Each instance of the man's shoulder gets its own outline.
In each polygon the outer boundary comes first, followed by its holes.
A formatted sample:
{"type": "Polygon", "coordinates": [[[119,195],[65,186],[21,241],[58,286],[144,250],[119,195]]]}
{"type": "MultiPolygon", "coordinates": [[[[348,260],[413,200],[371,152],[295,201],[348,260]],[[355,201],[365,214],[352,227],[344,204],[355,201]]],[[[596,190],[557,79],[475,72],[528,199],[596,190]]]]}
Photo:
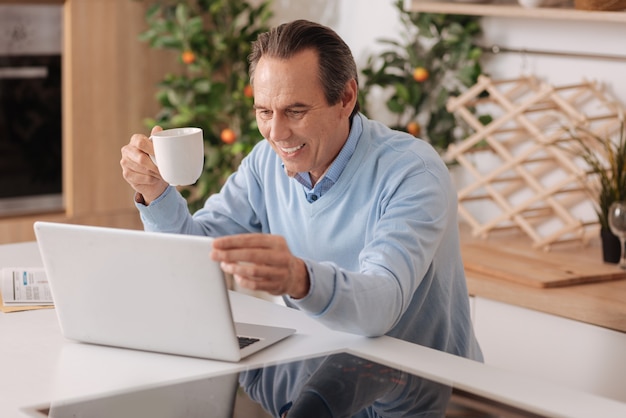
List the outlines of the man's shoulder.
{"type": "Polygon", "coordinates": [[[269,144],[267,140],[263,139],[255,145],[248,155],[244,159],[241,164],[246,164],[252,167],[261,167],[266,168],[268,163],[273,163],[277,161],[278,157],[272,148],[269,144]]]}
{"type": "Polygon", "coordinates": [[[282,162],[276,153],[269,144],[267,140],[264,139],[257,143],[254,147],[241,162],[237,170],[239,174],[256,179],[256,181],[261,183],[265,182],[269,182],[273,183],[284,180],[289,178],[284,173],[282,162]]]}
{"type": "Polygon", "coordinates": [[[440,156],[430,143],[422,139],[416,137],[408,133],[393,129],[378,121],[363,118],[363,139],[368,143],[371,148],[371,152],[379,154],[391,154],[396,158],[420,159],[431,160],[441,160],[440,156]]]}
{"type": "Polygon", "coordinates": [[[265,156],[272,151],[272,150],[267,140],[263,139],[261,139],[253,148],[249,154],[247,155],[253,156],[256,158],[263,157],[265,156]]]}

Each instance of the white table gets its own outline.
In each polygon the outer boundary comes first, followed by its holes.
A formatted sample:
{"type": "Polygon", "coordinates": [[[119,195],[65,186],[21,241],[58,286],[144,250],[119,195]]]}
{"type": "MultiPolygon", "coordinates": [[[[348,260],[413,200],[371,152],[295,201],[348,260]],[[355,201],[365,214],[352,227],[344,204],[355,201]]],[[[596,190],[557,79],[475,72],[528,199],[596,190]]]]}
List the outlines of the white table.
{"type": "MultiPolygon", "coordinates": [[[[611,417],[626,417],[626,404],[522,376],[434,350],[387,337],[373,339],[330,330],[302,313],[267,301],[232,292],[231,301],[236,320],[297,328],[297,333],[276,345],[252,356],[239,363],[229,363],[76,343],[66,340],[61,336],[54,310],[45,310],[0,314],[0,417],[14,417],[27,416],[23,409],[39,405],[46,405],[54,400],[84,397],[163,383],[212,376],[280,362],[340,351],[345,351],[478,394],[487,396],[549,416],[584,417],[594,416],[611,417]]],[[[42,265],[35,243],[0,245],[0,267],[42,265]]]]}

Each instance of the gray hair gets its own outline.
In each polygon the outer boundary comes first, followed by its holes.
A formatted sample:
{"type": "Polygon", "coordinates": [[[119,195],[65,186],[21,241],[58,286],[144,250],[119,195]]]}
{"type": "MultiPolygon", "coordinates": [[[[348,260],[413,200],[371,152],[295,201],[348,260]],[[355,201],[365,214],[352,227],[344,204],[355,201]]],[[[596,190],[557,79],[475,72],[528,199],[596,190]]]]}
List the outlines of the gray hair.
{"type": "MultiPolygon", "coordinates": [[[[250,66],[249,70],[250,80],[253,85],[256,67],[261,57],[265,56],[273,58],[287,59],[304,50],[309,49],[316,51],[319,61],[319,76],[327,103],[331,105],[338,103],[341,99],[347,83],[353,79],[358,83],[358,77],[356,64],[350,49],[336,32],[325,26],[305,20],[297,20],[292,22],[279,25],[267,32],[260,34],[257,39],[252,45],[252,52],[248,58],[250,66]]],[[[359,111],[359,104],[357,99],[350,118],[359,111]]]]}

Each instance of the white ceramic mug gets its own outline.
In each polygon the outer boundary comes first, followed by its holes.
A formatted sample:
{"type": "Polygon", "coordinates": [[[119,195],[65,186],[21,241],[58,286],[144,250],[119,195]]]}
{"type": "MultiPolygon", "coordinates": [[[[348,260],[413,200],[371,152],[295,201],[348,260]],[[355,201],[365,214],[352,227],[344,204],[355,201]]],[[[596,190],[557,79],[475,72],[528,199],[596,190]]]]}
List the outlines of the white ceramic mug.
{"type": "Polygon", "coordinates": [[[204,146],[202,129],[190,127],[184,128],[176,128],[165,130],[152,134],[150,138],[153,143],[155,156],[150,156],[157,166],[163,179],[173,186],[181,186],[194,184],[198,179],[203,171],[204,161],[204,146]]]}

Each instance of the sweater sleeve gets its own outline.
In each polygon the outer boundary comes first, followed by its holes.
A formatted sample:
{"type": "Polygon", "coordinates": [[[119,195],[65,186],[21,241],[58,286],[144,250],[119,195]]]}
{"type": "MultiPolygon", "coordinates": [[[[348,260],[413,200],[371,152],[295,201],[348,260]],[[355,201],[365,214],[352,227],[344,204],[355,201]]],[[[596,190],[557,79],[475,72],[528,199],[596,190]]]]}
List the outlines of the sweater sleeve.
{"type": "Polygon", "coordinates": [[[238,170],[229,177],[221,191],[209,197],[205,203],[204,207],[192,215],[189,211],[186,200],[182,196],[173,186],[168,187],[160,197],[147,206],[136,202],[145,230],[149,231],[211,236],[215,237],[220,236],[252,232],[262,232],[263,228],[261,219],[264,208],[262,204],[262,191],[256,175],[249,163],[251,157],[247,157],[242,162],[238,170]]]}

